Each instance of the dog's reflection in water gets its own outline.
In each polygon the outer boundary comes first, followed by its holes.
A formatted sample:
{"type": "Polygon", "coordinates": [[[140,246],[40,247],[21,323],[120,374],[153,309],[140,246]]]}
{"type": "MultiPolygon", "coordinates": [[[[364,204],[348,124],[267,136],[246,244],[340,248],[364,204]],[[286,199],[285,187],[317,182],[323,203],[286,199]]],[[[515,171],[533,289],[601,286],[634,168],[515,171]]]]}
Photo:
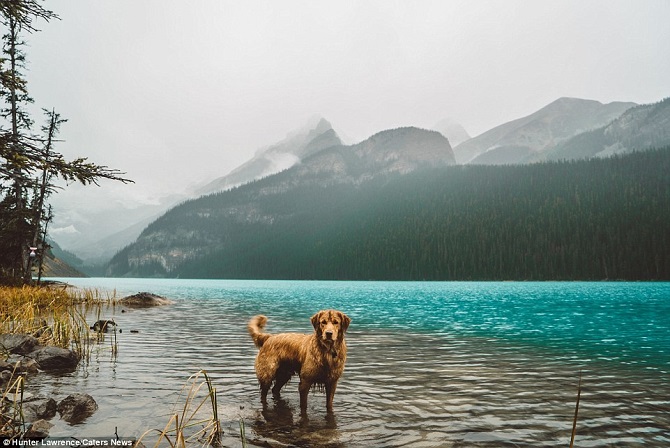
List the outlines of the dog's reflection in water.
{"type": "Polygon", "coordinates": [[[313,415],[311,419],[306,415],[293,408],[289,400],[274,396],[262,407],[261,414],[263,418],[256,421],[254,427],[254,431],[263,438],[276,441],[290,446],[331,447],[337,448],[346,446],[339,441],[341,433],[337,428],[337,421],[334,412],[325,413],[324,418],[318,418],[313,415]]]}
{"type": "Polygon", "coordinates": [[[265,420],[268,424],[275,427],[280,430],[280,428],[290,428],[294,426],[294,416],[287,400],[280,398],[273,397],[271,406],[267,402],[263,404],[263,408],[261,413],[265,420]]]}

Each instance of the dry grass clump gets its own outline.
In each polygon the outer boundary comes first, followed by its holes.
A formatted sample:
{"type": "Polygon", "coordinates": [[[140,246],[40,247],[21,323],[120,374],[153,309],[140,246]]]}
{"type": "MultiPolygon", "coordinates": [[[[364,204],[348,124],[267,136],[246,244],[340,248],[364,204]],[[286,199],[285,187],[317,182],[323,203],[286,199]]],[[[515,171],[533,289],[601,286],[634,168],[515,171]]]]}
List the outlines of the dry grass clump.
{"type": "Polygon", "coordinates": [[[0,438],[14,438],[23,433],[25,423],[23,417],[23,412],[22,408],[25,379],[22,375],[15,375],[13,373],[10,379],[2,391],[0,391],[1,395],[0,400],[0,438]]]}
{"type": "MultiPolygon", "coordinates": [[[[0,334],[27,334],[36,337],[41,345],[51,345],[71,349],[85,360],[89,358],[95,339],[91,340],[90,327],[86,321],[86,315],[100,315],[103,306],[114,306],[115,294],[103,296],[98,290],[78,289],[61,284],[52,284],[45,286],[0,286],[0,334]]],[[[0,389],[0,438],[12,438],[21,437],[25,429],[22,409],[25,374],[15,369],[0,389]]],[[[9,355],[0,345],[0,360],[6,360],[9,355]]]]}
{"type": "Polygon", "coordinates": [[[219,419],[216,389],[213,385],[211,379],[204,369],[190,376],[186,384],[181,391],[179,401],[183,400],[183,404],[176,403],[174,412],[163,430],[156,429],[147,431],[138,439],[137,444],[144,441],[150,434],[156,433],[157,439],[154,446],[159,447],[163,441],[167,442],[171,448],[184,448],[188,445],[192,446],[195,442],[204,446],[219,446],[222,433],[221,424],[219,419]]]}
{"type": "Polygon", "coordinates": [[[98,313],[103,305],[114,305],[116,300],[114,295],[103,296],[98,290],[78,289],[61,284],[44,286],[23,286],[19,287],[5,286],[0,287],[0,334],[29,334],[38,338],[42,345],[53,345],[65,348],[71,348],[80,354],[84,354],[89,332],[89,326],[86,322],[85,315],[98,309],[98,313]]]}

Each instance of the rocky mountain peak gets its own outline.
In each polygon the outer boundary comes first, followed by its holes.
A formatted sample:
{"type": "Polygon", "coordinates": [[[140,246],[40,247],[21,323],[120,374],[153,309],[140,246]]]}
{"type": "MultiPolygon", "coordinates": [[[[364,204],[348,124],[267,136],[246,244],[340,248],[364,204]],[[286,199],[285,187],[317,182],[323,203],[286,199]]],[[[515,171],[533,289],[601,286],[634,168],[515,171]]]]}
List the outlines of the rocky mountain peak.
{"type": "Polygon", "coordinates": [[[552,149],[562,142],[580,133],[605,125],[609,123],[635,104],[631,103],[618,102],[603,104],[598,101],[566,97],[562,97],[529,115],[498,126],[457,146],[454,150],[459,163],[490,164],[508,164],[525,163],[552,149]]]}
{"type": "Polygon", "coordinates": [[[226,175],[216,179],[195,192],[198,196],[225,190],[274,174],[292,167],[306,157],[330,146],[340,145],[341,141],[329,122],[321,117],[313,117],[307,124],[299,129],[289,133],[284,139],[277,143],[257,150],[254,157],[226,175]]]}

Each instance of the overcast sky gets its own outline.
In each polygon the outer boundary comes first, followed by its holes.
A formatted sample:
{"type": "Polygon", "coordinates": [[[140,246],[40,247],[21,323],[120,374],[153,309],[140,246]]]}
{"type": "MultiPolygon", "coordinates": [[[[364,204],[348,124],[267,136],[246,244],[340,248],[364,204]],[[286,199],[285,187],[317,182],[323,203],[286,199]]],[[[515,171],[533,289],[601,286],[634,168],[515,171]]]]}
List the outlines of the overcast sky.
{"type": "Polygon", "coordinates": [[[29,89],[38,107],[54,108],[70,121],[62,127],[60,150],[69,157],[82,156],[127,172],[138,184],[104,188],[135,198],[149,197],[225,174],[251,157],[257,148],[277,142],[315,115],[323,116],[351,143],[385,129],[409,125],[427,128],[450,116],[474,136],[494,126],[531,113],[562,96],[610,101],[656,102],[670,94],[670,0],[539,1],[535,0],[342,1],[289,1],[47,0],[44,5],[58,14],[62,20],[38,24],[42,31],[28,37],[29,89]]]}

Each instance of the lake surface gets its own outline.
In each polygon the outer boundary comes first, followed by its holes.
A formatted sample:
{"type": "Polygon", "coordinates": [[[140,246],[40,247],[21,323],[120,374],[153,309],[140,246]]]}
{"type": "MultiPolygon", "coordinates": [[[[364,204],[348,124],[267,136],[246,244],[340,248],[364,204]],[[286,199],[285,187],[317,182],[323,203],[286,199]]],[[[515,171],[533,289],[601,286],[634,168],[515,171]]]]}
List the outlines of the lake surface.
{"type": "Polygon", "coordinates": [[[219,416],[224,426],[224,446],[240,446],[239,421],[244,421],[247,437],[254,442],[267,441],[273,446],[366,447],[464,447],[569,446],[580,370],[583,378],[575,447],[670,446],[670,283],[578,283],[457,282],[437,283],[104,279],[60,279],[75,285],[116,291],[118,298],[144,290],[175,299],[174,305],[146,310],[108,309],[103,318],[114,318],[124,332],[117,335],[118,351],[115,355],[108,340],[95,347],[90,360],[73,373],[57,377],[41,374],[29,381],[29,392],[60,397],[83,389],[98,401],[99,411],[80,425],[70,426],[54,418],[51,436],[139,436],[147,430],[165,428],[189,376],[205,368],[217,389],[219,416]],[[311,332],[310,317],[321,308],[338,308],[353,318],[347,336],[349,350],[346,369],[336,392],[333,418],[325,413],[325,394],[314,390],[309,396],[308,421],[300,418],[297,378],[284,387],[282,399],[262,408],[253,366],[256,350],[246,331],[246,323],[255,313],[269,316],[267,332],[311,332]]]}

